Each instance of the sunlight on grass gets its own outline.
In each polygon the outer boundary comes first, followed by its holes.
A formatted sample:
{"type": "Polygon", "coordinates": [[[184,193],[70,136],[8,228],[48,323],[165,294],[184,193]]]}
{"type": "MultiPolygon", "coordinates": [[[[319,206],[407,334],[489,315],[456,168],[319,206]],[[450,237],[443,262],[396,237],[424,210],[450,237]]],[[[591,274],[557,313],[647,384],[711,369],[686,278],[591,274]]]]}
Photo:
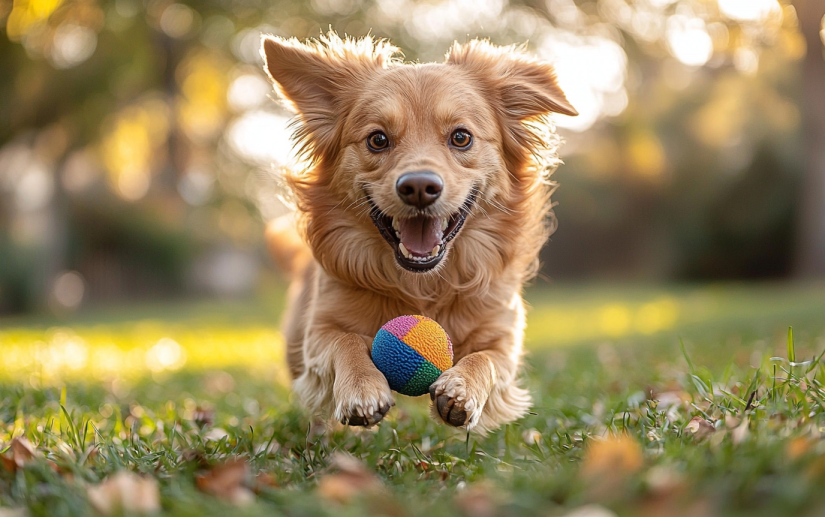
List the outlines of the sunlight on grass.
{"type": "Polygon", "coordinates": [[[274,327],[250,326],[184,326],[154,321],[144,321],[130,325],[106,325],[73,328],[54,328],[46,330],[13,329],[0,331],[0,348],[3,352],[3,359],[0,363],[0,378],[28,382],[32,387],[55,386],[64,381],[101,380],[113,377],[130,379],[149,374],[155,375],[182,369],[197,371],[242,367],[252,372],[276,369],[280,378],[287,382],[283,358],[284,349],[282,337],[274,327]]]}
{"type": "Polygon", "coordinates": [[[567,308],[563,306],[554,306],[540,308],[530,315],[528,335],[531,342],[561,344],[588,339],[605,338],[617,338],[637,333],[648,335],[673,328],[679,320],[681,304],[672,297],[663,297],[641,304],[613,303],[575,308],[567,308]]]}
{"type": "Polygon", "coordinates": [[[658,290],[563,288],[528,292],[532,307],[528,328],[532,350],[523,380],[535,401],[529,415],[485,437],[465,434],[441,425],[428,414],[429,397],[396,397],[397,404],[382,424],[370,430],[332,427],[315,436],[309,418],[289,396],[283,340],[274,323],[279,307],[258,302],[137,307],[83,315],[72,325],[36,319],[0,322],[0,508],[24,509],[33,517],[94,515],[98,492],[127,474],[152,485],[161,514],[173,517],[243,515],[395,515],[438,517],[452,515],[650,515],[764,516],[821,514],[825,504],[816,488],[825,478],[825,367],[821,362],[825,348],[825,300],[820,289],[712,288],[658,290]],[[214,484],[228,477],[230,491],[216,490],[214,484]]]}
{"type": "Polygon", "coordinates": [[[541,290],[538,296],[528,296],[533,308],[528,313],[528,324],[526,334],[527,346],[533,348],[566,345],[596,340],[613,340],[634,336],[649,336],[664,332],[676,332],[691,326],[723,323],[746,319],[780,319],[785,314],[808,314],[825,313],[825,292],[818,286],[778,289],[774,285],[755,289],[739,286],[711,286],[666,290],[639,289],[635,292],[587,287],[564,287],[541,290]]]}

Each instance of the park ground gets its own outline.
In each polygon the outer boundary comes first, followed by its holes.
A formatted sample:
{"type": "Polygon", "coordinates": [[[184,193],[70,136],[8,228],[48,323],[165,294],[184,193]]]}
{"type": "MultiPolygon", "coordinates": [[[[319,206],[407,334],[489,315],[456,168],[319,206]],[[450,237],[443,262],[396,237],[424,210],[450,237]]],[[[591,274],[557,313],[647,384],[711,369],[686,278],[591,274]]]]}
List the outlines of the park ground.
{"type": "Polygon", "coordinates": [[[0,319],[0,516],[71,516],[158,513],[171,516],[230,515],[380,515],[403,516],[474,515],[620,516],[817,515],[825,514],[825,388],[825,373],[819,360],[825,348],[825,285],[722,284],[657,287],[597,286],[543,286],[530,288],[525,383],[534,396],[533,413],[485,438],[448,429],[429,419],[427,398],[401,397],[387,420],[373,430],[336,429],[319,436],[309,433],[309,420],[291,400],[277,323],[283,307],[278,289],[249,302],[185,302],[91,309],[67,319],[24,317],[0,319]]]}

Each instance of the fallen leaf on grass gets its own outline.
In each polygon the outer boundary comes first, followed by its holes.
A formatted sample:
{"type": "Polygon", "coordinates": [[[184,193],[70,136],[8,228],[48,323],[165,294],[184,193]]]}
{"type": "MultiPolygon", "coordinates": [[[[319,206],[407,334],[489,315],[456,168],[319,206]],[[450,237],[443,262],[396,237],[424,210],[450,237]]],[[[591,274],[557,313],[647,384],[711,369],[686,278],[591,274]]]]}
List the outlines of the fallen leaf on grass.
{"type": "Polygon", "coordinates": [[[792,460],[796,460],[807,454],[812,447],[813,441],[806,437],[798,437],[791,440],[786,446],[786,455],[792,460]]]}
{"type": "Polygon", "coordinates": [[[192,420],[197,426],[202,428],[205,427],[210,426],[214,423],[215,413],[214,408],[201,406],[197,406],[192,415],[192,420]]]}
{"type": "Polygon", "coordinates": [[[707,420],[699,416],[694,416],[686,426],[685,430],[689,433],[700,439],[708,436],[715,431],[713,424],[707,420]]]}
{"type": "Polygon", "coordinates": [[[9,445],[9,449],[2,457],[2,463],[7,471],[14,472],[36,458],[42,457],[42,454],[38,452],[27,438],[21,436],[13,438],[9,445]]]}
{"type": "Polygon", "coordinates": [[[367,468],[361,461],[350,455],[336,451],[331,460],[331,468],[338,472],[324,475],[319,481],[318,492],[325,499],[344,504],[361,494],[375,494],[383,492],[383,485],[376,475],[367,468]]]}
{"type": "Polygon", "coordinates": [[[160,511],[160,498],[158,486],[156,480],[140,476],[128,471],[120,471],[105,479],[101,484],[87,488],[87,496],[90,503],[97,511],[106,516],[122,513],[132,513],[141,514],[154,513],[160,511]]]}
{"type": "Polygon", "coordinates": [[[255,493],[259,493],[263,490],[266,489],[278,488],[279,485],[276,479],[270,474],[266,472],[260,472],[255,478],[255,493]]]}
{"type": "Polygon", "coordinates": [[[227,461],[212,468],[204,474],[197,476],[196,481],[197,487],[202,491],[213,495],[238,506],[243,506],[254,502],[254,495],[244,484],[249,472],[247,463],[238,457],[227,461]]]}
{"type": "Polygon", "coordinates": [[[585,452],[582,464],[581,475],[587,485],[591,497],[598,500],[612,499],[621,496],[630,477],[641,470],[644,461],[642,449],[636,440],[626,435],[608,437],[603,440],[593,440],[585,452]]]}
{"type": "Polygon", "coordinates": [[[602,440],[593,440],[585,452],[582,467],[582,474],[588,478],[605,476],[628,475],[636,472],[641,469],[643,462],[643,457],[641,448],[637,441],[625,435],[607,437],[609,438],[602,440]]]}

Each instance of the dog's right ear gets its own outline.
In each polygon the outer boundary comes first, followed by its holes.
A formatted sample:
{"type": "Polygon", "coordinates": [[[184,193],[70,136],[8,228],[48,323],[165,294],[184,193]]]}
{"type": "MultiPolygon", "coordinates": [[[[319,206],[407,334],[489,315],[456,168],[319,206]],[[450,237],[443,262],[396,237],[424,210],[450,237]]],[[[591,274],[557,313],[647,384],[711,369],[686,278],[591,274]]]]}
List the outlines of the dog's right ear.
{"type": "Polygon", "coordinates": [[[368,36],[357,40],[350,38],[342,39],[333,31],[317,40],[313,40],[303,43],[294,38],[287,39],[271,35],[263,37],[261,52],[265,62],[265,70],[274,83],[276,90],[287,106],[298,114],[299,126],[296,135],[304,151],[318,158],[335,148],[335,125],[349,104],[348,100],[361,89],[369,75],[389,66],[398,50],[383,40],[375,40],[368,36]]]}

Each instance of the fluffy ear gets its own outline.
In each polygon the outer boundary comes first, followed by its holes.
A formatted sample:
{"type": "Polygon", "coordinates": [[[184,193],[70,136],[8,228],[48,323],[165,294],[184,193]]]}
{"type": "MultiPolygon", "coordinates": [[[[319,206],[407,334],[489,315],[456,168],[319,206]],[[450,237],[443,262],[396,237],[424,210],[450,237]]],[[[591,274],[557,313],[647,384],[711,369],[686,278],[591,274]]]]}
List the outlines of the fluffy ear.
{"type": "Polygon", "coordinates": [[[573,116],[578,114],[557,84],[555,72],[551,64],[530,57],[514,46],[500,47],[483,40],[474,40],[464,44],[455,43],[447,56],[447,63],[464,67],[474,72],[493,89],[502,103],[504,112],[513,119],[521,121],[553,112],[573,116]]]}
{"type": "Polygon", "coordinates": [[[301,43],[296,38],[287,39],[271,35],[263,37],[261,51],[265,64],[265,70],[274,83],[276,90],[290,108],[299,114],[299,127],[296,135],[305,150],[317,157],[332,148],[336,121],[347,104],[347,98],[361,86],[368,75],[388,66],[398,50],[383,40],[374,40],[368,36],[357,40],[350,38],[342,39],[333,31],[319,39],[301,43]]]}

